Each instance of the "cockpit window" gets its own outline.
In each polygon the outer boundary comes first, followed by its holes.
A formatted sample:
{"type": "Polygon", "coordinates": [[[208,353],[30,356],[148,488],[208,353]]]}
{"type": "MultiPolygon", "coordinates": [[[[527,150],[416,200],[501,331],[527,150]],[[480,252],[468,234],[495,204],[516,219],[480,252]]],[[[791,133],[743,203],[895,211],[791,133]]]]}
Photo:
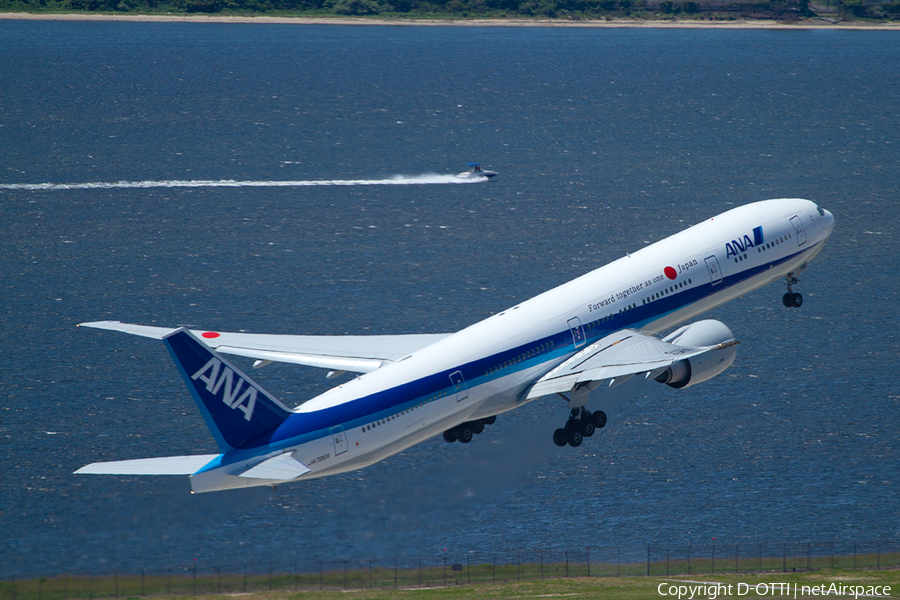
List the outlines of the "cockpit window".
{"type": "Polygon", "coordinates": [[[824,216],[825,212],[822,208],[817,205],[816,207],[819,215],[822,216],[824,216]]]}

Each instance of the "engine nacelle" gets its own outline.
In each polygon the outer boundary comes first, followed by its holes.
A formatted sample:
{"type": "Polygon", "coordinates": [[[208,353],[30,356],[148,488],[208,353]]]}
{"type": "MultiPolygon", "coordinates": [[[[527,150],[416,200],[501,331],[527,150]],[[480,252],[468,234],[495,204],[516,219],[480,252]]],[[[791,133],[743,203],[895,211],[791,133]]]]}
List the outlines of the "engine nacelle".
{"type": "Polygon", "coordinates": [[[721,322],[714,320],[704,320],[680,328],[663,339],[663,341],[681,346],[696,347],[713,346],[714,348],[703,353],[674,363],[664,372],[656,377],[657,381],[678,389],[685,388],[706,381],[721,373],[731,365],[736,355],[737,342],[729,328],[721,322]]]}

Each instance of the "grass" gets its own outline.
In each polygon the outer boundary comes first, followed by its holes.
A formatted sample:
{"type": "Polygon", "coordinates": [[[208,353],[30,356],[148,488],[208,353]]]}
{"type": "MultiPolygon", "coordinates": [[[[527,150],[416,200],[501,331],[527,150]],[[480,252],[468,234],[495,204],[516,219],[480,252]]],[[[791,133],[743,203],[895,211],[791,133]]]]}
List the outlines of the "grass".
{"type": "MultiPolygon", "coordinates": [[[[835,584],[853,586],[892,586],[891,597],[900,598],[900,569],[875,570],[825,569],[806,571],[751,573],[700,573],[667,576],[663,573],[645,576],[601,577],[565,577],[559,574],[552,578],[494,583],[490,579],[469,585],[465,572],[448,573],[445,581],[441,567],[422,570],[422,583],[398,576],[397,588],[393,588],[394,574],[393,569],[380,569],[332,572],[310,575],[247,576],[230,574],[196,577],[181,574],[169,577],[131,575],[98,578],[71,577],[0,582],[0,600],[61,600],[160,596],[209,600],[251,595],[255,600],[290,600],[317,599],[372,600],[379,599],[420,600],[519,598],[595,598],[632,600],[673,598],[659,594],[659,584],[677,585],[681,582],[718,582],[734,586],[729,594],[719,594],[723,598],[780,598],[781,594],[758,595],[753,591],[738,596],[736,584],[787,583],[798,587],[835,584]],[[271,587],[273,591],[257,591],[271,587]],[[244,589],[257,590],[245,594],[244,589]]],[[[782,595],[785,599],[795,597],[792,593],[782,595]]],[[[694,597],[710,598],[708,593],[694,597]]]]}

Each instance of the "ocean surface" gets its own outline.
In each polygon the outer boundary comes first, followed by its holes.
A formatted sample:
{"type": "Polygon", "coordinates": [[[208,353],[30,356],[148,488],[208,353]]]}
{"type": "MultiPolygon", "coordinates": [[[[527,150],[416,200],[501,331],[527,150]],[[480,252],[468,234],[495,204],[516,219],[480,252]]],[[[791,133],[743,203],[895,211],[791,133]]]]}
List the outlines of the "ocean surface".
{"type": "MultiPolygon", "coordinates": [[[[900,396],[898,372],[900,130],[900,32],[758,31],[0,21],[0,578],[71,573],[158,572],[193,560],[231,570],[248,561],[355,560],[620,546],[640,561],[645,544],[778,544],[787,543],[900,543],[900,396]],[[75,326],[82,321],[112,320],[166,326],[299,334],[389,334],[455,331],[735,205],[777,197],[809,197],[836,215],[836,231],[797,286],[806,301],[799,311],[782,307],[783,285],[773,284],[707,314],[727,324],[741,341],[735,365],[714,380],[679,392],[653,382],[620,388],[624,401],[603,430],[576,449],[554,447],[550,435],[568,416],[564,403],[547,398],[502,416],[469,446],[433,439],[362,471],[278,488],[191,495],[187,477],[76,477],[73,470],[96,461],[214,452],[215,445],[162,343],[75,326]],[[447,178],[475,160],[500,173],[488,183],[454,184],[447,178]]],[[[328,389],[323,370],[273,364],[253,375],[289,406],[328,389]]]]}

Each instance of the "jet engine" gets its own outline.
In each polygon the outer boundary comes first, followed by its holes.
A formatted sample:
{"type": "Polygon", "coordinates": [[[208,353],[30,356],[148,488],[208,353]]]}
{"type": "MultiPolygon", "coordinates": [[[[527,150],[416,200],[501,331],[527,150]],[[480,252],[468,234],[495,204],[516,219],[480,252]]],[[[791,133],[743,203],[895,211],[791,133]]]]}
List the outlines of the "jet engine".
{"type": "Polygon", "coordinates": [[[735,358],[737,341],[728,327],[717,320],[703,320],[680,328],[662,340],[676,345],[692,347],[712,347],[701,354],[677,361],[658,376],[655,380],[677,389],[685,388],[703,382],[716,376],[730,366],[735,358]]]}

